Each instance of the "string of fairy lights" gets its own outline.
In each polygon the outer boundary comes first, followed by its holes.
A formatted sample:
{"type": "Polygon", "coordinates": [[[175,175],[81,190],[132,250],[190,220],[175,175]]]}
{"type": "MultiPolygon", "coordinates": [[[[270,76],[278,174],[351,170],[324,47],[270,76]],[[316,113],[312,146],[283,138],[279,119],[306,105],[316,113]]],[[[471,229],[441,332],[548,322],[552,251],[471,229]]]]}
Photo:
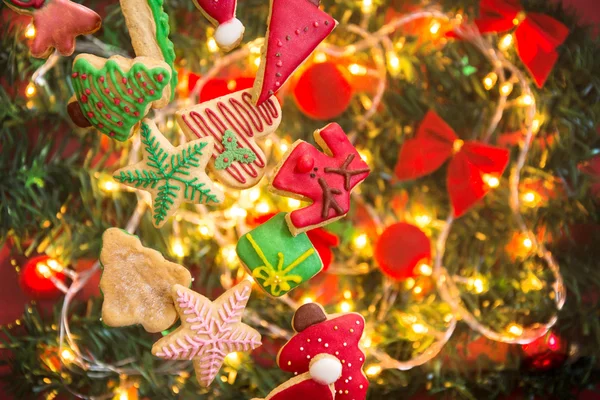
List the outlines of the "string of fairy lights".
{"type": "MultiPolygon", "coordinates": [[[[552,289],[557,312],[563,307],[566,294],[559,268],[551,254],[527,226],[521,213],[521,204],[532,206],[539,202],[540,194],[530,189],[523,191],[520,181],[532,137],[538,132],[542,121],[532,91],[524,74],[502,54],[513,45],[512,34],[503,35],[496,46],[474,29],[461,24],[463,18],[461,14],[447,15],[433,8],[408,13],[392,20],[373,33],[367,30],[369,18],[376,9],[371,0],[362,0],[361,8],[363,17],[359,25],[343,24],[337,28],[353,34],[359,39],[345,47],[322,42],[313,57],[313,62],[350,57],[366,51],[371,53],[372,67],[354,63],[347,66],[349,73],[355,76],[371,76],[377,79],[373,95],[360,94],[359,100],[365,110],[349,135],[350,139],[363,130],[371,117],[377,112],[390,77],[397,77],[402,67],[397,53],[402,49],[404,38],[392,39],[392,35],[408,23],[426,18],[431,20],[428,30],[432,37],[439,37],[443,23],[449,23],[459,37],[470,43],[488,59],[493,70],[481,82],[487,91],[497,87],[500,97],[488,125],[481,132],[481,141],[488,142],[503,116],[505,110],[511,107],[521,107],[525,110],[524,133],[516,163],[511,167],[509,182],[509,204],[519,229],[520,246],[537,254],[545,260],[554,278],[552,289]],[[508,99],[516,86],[522,94],[513,100],[508,99]]],[[[378,346],[372,335],[375,326],[384,321],[403,289],[418,294],[424,289],[410,277],[402,287],[386,279],[381,292],[367,309],[357,311],[366,313],[367,324],[362,343],[372,361],[364,370],[373,379],[384,369],[392,368],[406,370],[422,364],[434,358],[442,349],[454,332],[458,320],[464,321],[474,330],[493,340],[509,343],[528,343],[545,334],[556,322],[556,313],[546,322],[527,326],[511,323],[502,331],[494,330],[480,322],[477,317],[462,304],[459,286],[465,286],[471,293],[480,294],[486,291],[487,283],[484,276],[465,278],[449,274],[443,265],[444,249],[454,221],[450,216],[444,222],[421,210],[408,217],[419,227],[432,226],[439,228],[432,265],[420,263],[418,272],[435,280],[440,299],[449,306],[451,311],[443,317],[446,329],[440,330],[408,312],[402,315],[416,335],[433,338],[431,345],[407,361],[397,360],[378,346]]],[[[197,226],[199,237],[212,240],[218,244],[222,285],[227,289],[244,273],[243,268],[232,268],[238,264],[235,248],[235,240],[249,229],[245,221],[249,209],[263,215],[276,209],[291,210],[300,206],[300,202],[294,199],[282,200],[276,205],[266,196],[263,183],[249,190],[231,193],[231,205],[224,209],[210,210],[202,204],[180,212],[174,218],[170,248],[172,255],[182,260],[188,253],[189,239],[182,235],[181,223],[197,226]]],[[[38,272],[53,282],[65,295],[58,329],[59,343],[57,352],[62,364],[74,374],[83,370],[96,377],[118,376],[120,380],[104,394],[91,396],[73,391],[73,395],[83,399],[128,399],[137,389],[135,376],[140,373],[127,365],[136,360],[126,359],[108,364],[96,358],[89,350],[80,348],[69,326],[69,309],[73,299],[100,267],[98,261],[89,270],[78,272],[62,266],[57,260],[61,253],[56,251],[56,257],[37,265],[38,272]],[[68,286],[53,276],[60,271],[72,281],[68,286]]],[[[219,56],[209,70],[198,81],[188,95],[155,112],[155,121],[161,128],[174,129],[173,111],[197,103],[203,86],[230,65],[246,62],[257,69],[263,38],[252,41],[224,56],[219,56]]],[[[117,196],[120,191],[135,191],[138,205],[124,228],[131,233],[135,232],[151,201],[148,194],[119,185],[107,174],[96,172],[94,176],[98,187],[106,196],[117,196]]],[[[366,274],[376,267],[373,263],[360,262],[354,254],[351,259],[333,263],[327,273],[343,275],[366,274]]],[[[45,84],[44,75],[58,62],[59,56],[55,52],[35,73],[24,93],[31,100],[45,84]]],[[[176,394],[189,376],[182,362],[164,362],[154,373],[177,375],[177,382],[171,389],[176,394]]],[[[263,319],[251,309],[247,309],[246,318],[275,337],[288,338],[292,333],[263,319]]],[[[276,157],[281,157],[291,144],[287,139],[273,135],[264,142],[267,152],[276,157]]],[[[241,355],[232,352],[227,358],[222,381],[234,383],[241,355]]],[[[382,217],[357,193],[353,193],[353,200],[365,206],[375,225],[381,230],[385,227],[382,217]]],[[[357,232],[351,243],[358,253],[371,246],[367,233],[357,232]]],[[[352,292],[346,289],[338,306],[341,312],[353,311],[352,292]]],[[[135,137],[128,155],[128,165],[139,161],[140,137],[135,137]]],[[[294,310],[302,303],[313,301],[309,294],[297,302],[286,295],[278,299],[294,310]]],[[[501,185],[500,176],[484,176],[484,180],[492,189],[501,185]]],[[[530,275],[529,286],[540,288],[544,286],[535,275],[530,275]]],[[[217,54],[218,48],[212,37],[207,42],[208,51],[217,54]]],[[[369,164],[372,156],[368,149],[359,149],[362,158],[369,164]]],[[[35,37],[35,28],[31,25],[25,29],[25,37],[35,37]]],[[[179,84],[187,87],[185,76],[179,84]]],[[[57,395],[53,391],[47,398],[57,395]]]]}

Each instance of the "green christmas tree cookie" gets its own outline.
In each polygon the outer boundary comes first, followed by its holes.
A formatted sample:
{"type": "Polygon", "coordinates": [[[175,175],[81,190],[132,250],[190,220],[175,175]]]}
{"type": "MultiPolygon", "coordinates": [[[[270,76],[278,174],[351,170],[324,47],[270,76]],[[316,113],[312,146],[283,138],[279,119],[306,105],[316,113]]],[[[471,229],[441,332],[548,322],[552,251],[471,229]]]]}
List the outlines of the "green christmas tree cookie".
{"type": "Polygon", "coordinates": [[[76,99],[71,99],[68,109],[70,115],[74,123],[82,127],[93,126],[101,132],[119,141],[125,141],[132,135],[141,120],[145,117],[150,107],[160,100],[169,83],[171,72],[170,68],[165,62],[145,57],[139,57],[132,60],[117,56],[106,59],[87,54],[77,56],[73,64],[72,81],[76,99]]]}
{"type": "Polygon", "coordinates": [[[140,136],[144,151],[144,160],[116,171],[113,178],[126,185],[145,190],[151,193],[153,201],[153,223],[159,229],[177,209],[181,203],[185,202],[197,204],[202,203],[222,203],[224,195],[212,182],[206,174],[205,169],[212,154],[214,143],[212,138],[204,138],[188,142],[178,147],[174,147],[161,133],[152,120],[142,120],[140,136]]]}
{"type": "Polygon", "coordinates": [[[290,232],[285,221],[285,213],[279,213],[269,220],[240,238],[237,244],[236,250],[237,254],[256,282],[270,295],[274,297],[282,296],[313,277],[323,268],[323,263],[307,235],[303,233],[294,237],[290,232]]]}

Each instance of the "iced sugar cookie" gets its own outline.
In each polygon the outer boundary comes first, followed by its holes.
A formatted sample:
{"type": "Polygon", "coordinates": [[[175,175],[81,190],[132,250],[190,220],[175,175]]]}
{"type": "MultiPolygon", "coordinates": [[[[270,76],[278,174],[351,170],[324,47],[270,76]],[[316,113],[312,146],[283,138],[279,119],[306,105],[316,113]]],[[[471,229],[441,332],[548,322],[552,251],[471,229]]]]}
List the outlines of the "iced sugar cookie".
{"type": "Polygon", "coordinates": [[[153,121],[147,119],[142,121],[140,133],[144,153],[143,160],[135,164],[123,168],[116,171],[113,176],[115,180],[126,185],[150,192],[153,200],[153,224],[159,229],[183,202],[198,204],[203,203],[207,204],[222,203],[224,195],[212,182],[206,174],[205,169],[212,152],[212,138],[197,139],[175,147],[166,139],[158,129],[153,121]]]}
{"type": "Polygon", "coordinates": [[[257,283],[270,295],[274,297],[282,296],[313,277],[322,270],[323,264],[316,250],[306,234],[301,234],[294,237],[290,232],[285,221],[285,213],[279,213],[253,230],[243,235],[237,243],[236,250],[239,258],[257,283]]]}
{"type": "Polygon", "coordinates": [[[114,327],[142,324],[145,330],[149,332],[159,332],[169,328],[177,320],[177,313],[171,297],[171,289],[174,284],[178,284],[188,287],[191,283],[191,276],[188,270],[182,266],[168,261],[157,251],[143,246],[138,237],[117,228],[110,228],[105,231],[102,237],[102,249],[100,255],[100,259],[103,269],[100,285],[104,298],[102,308],[102,317],[105,324],[114,327]]]}
{"type": "MultiPolygon", "coordinates": [[[[362,369],[366,357],[358,345],[364,329],[364,319],[360,314],[350,313],[327,315],[321,306],[315,303],[309,303],[297,308],[292,321],[292,326],[296,334],[283,346],[278,355],[277,362],[280,368],[285,371],[300,374],[310,371],[312,376],[317,375],[317,370],[314,366],[313,360],[318,359],[323,354],[327,354],[336,358],[341,362],[341,377],[334,381],[335,392],[342,398],[361,400],[365,400],[368,387],[368,381],[362,369]]],[[[316,365],[322,374],[323,382],[330,382],[337,373],[335,363],[330,360],[316,365]]]]}
{"type": "Polygon", "coordinates": [[[74,123],[81,127],[92,126],[101,132],[119,141],[125,141],[131,136],[154,102],[160,101],[164,92],[167,88],[171,72],[169,66],[164,62],[145,57],[140,57],[132,59],[116,56],[106,59],[88,54],[82,54],[75,58],[72,71],[72,79],[75,97],[69,101],[68,110],[70,116],[74,123]]]}
{"type": "Polygon", "coordinates": [[[190,140],[206,137],[212,137],[215,141],[214,151],[209,166],[219,181],[232,188],[239,189],[245,189],[253,186],[259,182],[266,170],[266,156],[256,141],[274,132],[280,124],[282,115],[280,104],[274,96],[257,107],[251,103],[251,90],[243,90],[175,112],[176,118],[179,125],[190,140]]]}
{"type": "Polygon", "coordinates": [[[312,205],[291,212],[286,217],[291,232],[295,235],[334,221],[346,215],[350,207],[350,194],[353,188],[365,179],[369,174],[370,170],[339,125],[333,123],[313,133],[317,144],[324,150],[325,155],[311,145],[301,140],[296,141],[277,166],[275,170],[275,175],[269,187],[274,193],[303,200],[312,200],[312,205]]]}
{"type": "Polygon", "coordinates": [[[267,31],[264,44],[261,51],[261,60],[253,89],[253,100],[255,104],[260,105],[278,91],[293,73],[310,55],[316,48],[331,32],[338,23],[333,18],[318,8],[318,1],[314,2],[309,0],[270,0],[270,10],[267,31]]]}
{"type": "Polygon", "coordinates": [[[3,0],[6,5],[20,14],[31,15],[36,32],[35,37],[30,46],[31,54],[37,58],[47,58],[55,48],[58,53],[64,56],[71,56],[75,49],[75,40],[77,36],[91,34],[100,29],[102,20],[98,14],[84,6],[68,0],[3,0]]]}
{"type": "Polygon", "coordinates": [[[193,360],[196,376],[201,386],[208,387],[217,375],[225,358],[230,352],[249,351],[261,345],[261,336],[256,330],[241,322],[242,315],[250,296],[252,283],[248,281],[243,281],[226,292],[213,302],[207,298],[181,285],[175,285],[172,290],[172,296],[181,319],[181,326],[154,344],[152,348],[152,354],[158,357],[174,360],[193,360]]]}

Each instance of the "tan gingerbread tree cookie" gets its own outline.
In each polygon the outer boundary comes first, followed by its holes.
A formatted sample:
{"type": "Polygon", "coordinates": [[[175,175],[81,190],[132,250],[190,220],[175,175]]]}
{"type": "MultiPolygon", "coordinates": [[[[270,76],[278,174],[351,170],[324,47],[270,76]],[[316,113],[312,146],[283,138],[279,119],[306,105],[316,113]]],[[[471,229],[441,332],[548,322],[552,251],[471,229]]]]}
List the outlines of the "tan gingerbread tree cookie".
{"type": "Polygon", "coordinates": [[[252,283],[248,281],[243,281],[226,292],[213,302],[209,299],[181,285],[174,285],[172,289],[172,296],[181,319],[181,326],[173,332],[161,339],[153,345],[152,354],[161,358],[177,360],[193,360],[196,376],[200,384],[205,387],[209,386],[220,369],[225,357],[231,352],[244,351],[249,351],[261,345],[261,336],[256,330],[241,322],[242,315],[250,296],[252,283]]]}
{"type": "Polygon", "coordinates": [[[189,286],[191,282],[191,276],[188,270],[182,266],[168,261],[157,251],[143,246],[138,237],[117,228],[110,228],[103,233],[100,260],[103,267],[103,272],[100,282],[100,287],[104,295],[102,310],[103,321],[108,325],[114,327],[142,324],[145,330],[149,332],[159,332],[168,328],[177,320],[177,314],[171,296],[171,289],[174,284],[189,286]]]}

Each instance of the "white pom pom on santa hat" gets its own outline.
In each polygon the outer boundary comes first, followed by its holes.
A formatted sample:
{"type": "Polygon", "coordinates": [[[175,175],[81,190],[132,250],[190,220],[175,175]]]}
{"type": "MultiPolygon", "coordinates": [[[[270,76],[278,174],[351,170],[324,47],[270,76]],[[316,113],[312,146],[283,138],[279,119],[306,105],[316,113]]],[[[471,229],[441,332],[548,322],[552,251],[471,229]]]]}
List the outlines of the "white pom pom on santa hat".
{"type": "Polygon", "coordinates": [[[341,376],[342,372],[342,364],[338,358],[328,354],[319,354],[312,359],[309,366],[309,372],[313,380],[320,384],[327,385],[335,383],[341,376]]]}
{"type": "Polygon", "coordinates": [[[218,45],[225,48],[232,46],[236,44],[240,41],[245,29],[244,25],[236,18],[232,18],[232,19],[219,25],[215,31],[214,38],[218,45]]]}

